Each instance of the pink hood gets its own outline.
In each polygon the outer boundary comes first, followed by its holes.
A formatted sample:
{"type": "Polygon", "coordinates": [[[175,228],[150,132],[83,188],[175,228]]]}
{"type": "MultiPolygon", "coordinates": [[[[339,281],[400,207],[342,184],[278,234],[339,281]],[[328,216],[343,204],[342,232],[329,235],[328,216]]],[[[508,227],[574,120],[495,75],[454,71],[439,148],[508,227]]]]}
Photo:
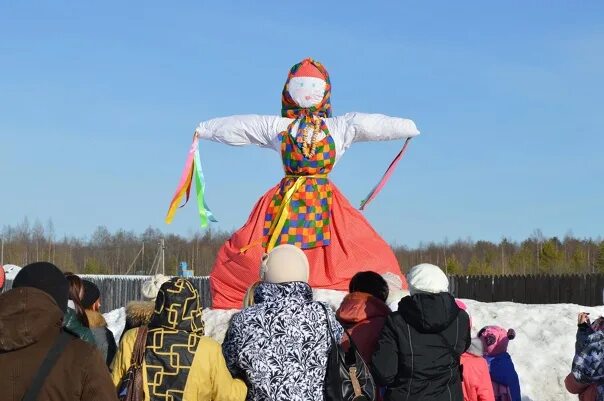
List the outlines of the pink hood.
{"type": "Polygon", "coordinates": [[[484,344],[485,355],[490,356],[494,356],[506,352],[508,347],[509,341],[515,338],[515,331],[512,329],[507,330],[499,326],[485,326],[478,334],[484,344]]]}

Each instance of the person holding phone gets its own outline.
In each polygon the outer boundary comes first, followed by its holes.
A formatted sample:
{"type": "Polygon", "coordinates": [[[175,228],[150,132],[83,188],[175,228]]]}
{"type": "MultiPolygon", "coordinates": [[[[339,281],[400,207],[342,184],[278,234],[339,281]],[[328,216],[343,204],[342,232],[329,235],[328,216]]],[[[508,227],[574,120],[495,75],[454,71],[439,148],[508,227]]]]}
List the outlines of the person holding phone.
{"type": "Polygon", "coordinates": [[[590,313],[586,312],[580,312],[578,315],[577,328],[575,348],[575,354],[579,354],[585,347],[590,341],[590,336],[600,331],[604,331],[604,317],[600,316],[592,323],[590,320],[590,313]]]}
{"type": "Polygon", "coordinates": [[[600,390],[597,383],[599,378],[598,367],[602,362],[602,356],[604,356],[604,317],[600,316],[592,324],[589,312],[579,312],[577,319],[577,330],[575,348],[575,354],[573,361],[571,372],[564,380],[565,386],[570,393],[579,395],[579,400],[584,401],[595,401],[600,390]]]}

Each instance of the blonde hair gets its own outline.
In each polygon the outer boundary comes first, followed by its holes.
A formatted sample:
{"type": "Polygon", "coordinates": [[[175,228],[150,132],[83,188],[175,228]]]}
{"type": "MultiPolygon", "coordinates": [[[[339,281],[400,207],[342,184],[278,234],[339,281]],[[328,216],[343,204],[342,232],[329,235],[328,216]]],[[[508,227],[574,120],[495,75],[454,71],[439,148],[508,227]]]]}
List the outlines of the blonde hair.
{"type": "Polygon", "coordinates": [[[261,282],[262,281],[257,281],[248,288],[243,299],[243,308],[246,308],[255,304],[254,300],[254,296],[255,290],[261,282]]]}

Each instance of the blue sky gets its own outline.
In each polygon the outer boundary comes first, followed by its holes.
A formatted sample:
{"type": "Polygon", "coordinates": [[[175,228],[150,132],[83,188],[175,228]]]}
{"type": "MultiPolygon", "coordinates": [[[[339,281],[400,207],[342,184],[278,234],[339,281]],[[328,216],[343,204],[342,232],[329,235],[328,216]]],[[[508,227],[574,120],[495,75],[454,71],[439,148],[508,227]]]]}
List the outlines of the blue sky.
{"type": "MultiPolygon", "coordinates": [[[[89,235],[97,225],[141,231],[150,225],[185,235],[199,231],[194,204],[182,209],[170,227],[162,222],[180,174],[195,126],[204,119],[242,113],[279,114],[280,94],[289,67],[308,55],[323,62],[332,76],[334,113],[376,112],[413,119],[423,134],[414,140],[390,182],[364,214],[389,242],[414,246],[422,242],[461,238],[498,240],[505,236],[519,241],[539,227],[546,235],[600,236],[604,225],[604,162],[602,156],[604,145],[604,3],[600,1],[422,2],[329,2],[313,10],[291,2],[117,2],[1,2],[0,6],[0,178],[0,225],[19,223],[26,215],[31,220],[52,218],[58,234],[89,235]]],[[[234,230],[244,223],[255,201],[282,176],[279,156],[271,150],[203,143],[201,149],[209,204],[220,221],[215,228],[234,230]]],[[[332,180],[356,206],[379,178],[402,143],[354,144],[332,173],[332,180]]]]}

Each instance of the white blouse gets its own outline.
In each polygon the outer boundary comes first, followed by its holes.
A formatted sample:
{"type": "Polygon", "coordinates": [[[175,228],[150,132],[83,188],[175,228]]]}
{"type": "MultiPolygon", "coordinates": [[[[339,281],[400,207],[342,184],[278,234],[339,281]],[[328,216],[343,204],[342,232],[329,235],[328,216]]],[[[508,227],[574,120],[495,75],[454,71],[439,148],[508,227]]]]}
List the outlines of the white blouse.
{"type": "MultiPolygon", "coordinates": [[[[280,141],[277,135],[286,130],[293,119],[275,116],[251,115],[239,115],[213,119],[200,123],[196,130],[200,138],[235,146],[254,144],[280,152],[280,141]]],[[[324,119],[336,146],[336,161],[344,154],[346,149],[354,142],[367,141],[379,141],[403,139],[420,135],[413,120],[388,116],[380,114],[348,113],[342,116],[324,119]]],[[[297,132],[297,127],[293,127],[292,136],[297,132]]]]}

